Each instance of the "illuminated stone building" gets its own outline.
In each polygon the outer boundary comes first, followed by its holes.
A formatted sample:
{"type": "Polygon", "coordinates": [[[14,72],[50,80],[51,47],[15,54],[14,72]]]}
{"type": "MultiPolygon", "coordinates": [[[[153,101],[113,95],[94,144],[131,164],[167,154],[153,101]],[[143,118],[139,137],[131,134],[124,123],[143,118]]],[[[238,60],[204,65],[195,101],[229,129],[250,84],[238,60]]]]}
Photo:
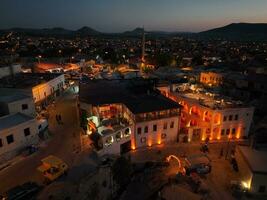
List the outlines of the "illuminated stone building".
{"type": "Polygon", "coordinates": [[[213,72],[201,72],[200,77],[200,83],[211,86],[218,86],[222,84],[223,79],[223,75],[221,73],[213,72]]]}
{"type": "Polygon", "coordinates": [[[96,132],[102,137],[102,150],[103,152],[107,146],[106,152],[113,153],[122,153],[130,149],[135,149],[141,147],[147,147],[159,144],[177,141],[179,129],[180,111],[180,105],[160,94],[160,92],[152,88],[150,83],[141,79],[137,81],[133,80],[115,80],[111,81],[105,80],[96,80],[89,82],[91,83],[80,84],[79,99],[80,101],[81,115],[86,114],[86,124],[85,124],[88,134],[96,132]]]}
{"type": "Polygon", "coordinates": [[[253,116],[254,108],[243,104],[241,101],[234,101],[226,97],[223,97],[209,92],[205,92],[201,89],[195,88],[185,84],[177,86],[168,86],[159,88],[163,94],[183,106],[181,117],[181,124],[180,139],[191,141],[205,140],[208,138],[211,140],[223,140],[244,138],[248,137],[249,131],[253,116]]]}

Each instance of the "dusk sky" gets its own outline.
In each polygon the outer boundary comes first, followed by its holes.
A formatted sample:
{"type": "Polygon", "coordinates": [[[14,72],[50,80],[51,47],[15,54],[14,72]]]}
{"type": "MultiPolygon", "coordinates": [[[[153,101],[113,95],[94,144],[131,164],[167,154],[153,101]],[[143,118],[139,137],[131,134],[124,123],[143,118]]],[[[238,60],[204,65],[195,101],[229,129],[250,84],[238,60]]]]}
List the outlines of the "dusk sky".
{"type": "Polygon", "coordinates": [[[31,28],[61,27],[69,29],[77,29],[83,26],[89,26],[99,31],[108,32],[120,32],[144,26],[148,30],[177,31],[192,31],[196,32],[225,25],[234,22],[248,22],[267,23],[267,0],[1,0],[0,7],[0,29],[16,27],[31,28]]]}

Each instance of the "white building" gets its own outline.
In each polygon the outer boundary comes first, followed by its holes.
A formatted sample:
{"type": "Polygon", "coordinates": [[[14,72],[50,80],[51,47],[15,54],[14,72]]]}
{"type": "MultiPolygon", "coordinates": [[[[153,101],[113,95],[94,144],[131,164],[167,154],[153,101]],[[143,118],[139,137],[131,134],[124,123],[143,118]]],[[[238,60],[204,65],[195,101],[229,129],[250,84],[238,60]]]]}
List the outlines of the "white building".
{"type": "Polygon", "coordinates": [[[15,155],[24,148],[33,144],[37,144],[38,142],[38,131],[36,122],[35,118],[19,113],[15,113],[17,114],[8,115],[1,117],[0,118],[0,162],[6,161],[8,159],[15,155]]]}
{"type": "Polygon", "coordinates": [[[234,101],[226,97],[219,96],[213,93],[205,92],[200,88],[194,87],[172,87],[168,86],[159,88],[163,94],[183,106],[181,117],[181,137],[186,138],[190,141],[204,140],[208,138],[211,140],[222,140],[246,138],[249,133],[251,123],[253,118],[254,108],[246,105],[239,101],[234,101]]]}
{"type": "Polygon", "coordinates": [[[21,72],[21,65],[19,64],[12,64],[14,65],[6,66],[1,66],[0,69],[0,78],[1,78],[12,75],[16,74],[21,72]]]}
{"type": "Polygon", "coordinates": [[[96,80],[86,84],[80,84],[80,91],[79,95],[81,112],[87,116],[87,120],[81,120],[86,123],[82,126],[87,128],[87,133],[98,132],[105,141],[108,141],[107,145],[110,153],[119,152],[123,153],[128,150],[143,147],[150,147],[150,146],[172,142],[176,142],[178,138],[180,114],[180,105],[177,103],[165,97],[155,90],[142,83],[142,79],[135,82],[134,80],[118,80],[114,81],[102,80],[96,80]],[[108,134],[101,134],[99,128],[108,129],[108,134]],[[116,120],[112,123],[106,123],[107,120],[116,120]],[[127,130],[127,134],[125,134],[125,130],[127,130]],[[119,147],[121,151],[117,151],[119,147]],[[117,141],[118,137],[120,142],[117,141]],[[136,83],[141,85],[135,85],[136,83]],[[116,129],[122,127],[118,130],[116,129]]]}
{"type": "MultiPolygon", "coordinates": [[[[238,146],[238,150],[236,154],[236,158],[239,166],[239,172],[241,176],[241,180],[243,184],[247,187],[252,194],[263,195],[265,195],[266,198],[267,190],[267,152],[265,151],[261,151],[245,146],[238,146]]],[[[264,196],[263,197],[262,195],[263,199],[265,199],[264,196]]]]}
{"type": "Polygon", "coordinates": [[[0,92],[7,94],[7,95],[16,93],[25,94],[31,96],[33,99],[35,104],[44,104],[51,99],[52,99],[60,94],[64,87],[65,83],[65,81],[64,74],[39,73],[22,73],[18,74],[14,75],[16,76],[11,76],[0,79],[0,88],[1,86],[0,92]]]}
{"type": "Polygon", "coordinates": [[[13,94],[15,95],[1,96],[0,99],[0,116],[2,115],[6,115],[18,113],[19,112],[29,116],[35,117],[35,108],[34,103],[32,97],[22,94],[13,94]]]}

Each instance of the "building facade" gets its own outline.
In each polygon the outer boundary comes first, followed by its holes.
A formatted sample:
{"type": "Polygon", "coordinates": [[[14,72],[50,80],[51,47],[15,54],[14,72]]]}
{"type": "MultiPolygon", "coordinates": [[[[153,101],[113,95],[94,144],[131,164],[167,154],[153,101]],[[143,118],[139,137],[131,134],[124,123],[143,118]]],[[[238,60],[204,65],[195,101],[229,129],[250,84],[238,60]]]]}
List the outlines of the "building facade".
{"type": "Polygon", "coordinates": [[[213,72],[201,72],[200,75],[200,83],[211,86],[218,86],[222,84],[223,79],[223,75],[219,73],[213,72]]]}
{"type": "MultiPolygon", "coordinates": [[[[108,138],[106,145],[108,148],[110,153],[126,152],[132,149],[157,145],[172,142],[176,142],[178,138],[180,117],[180,110],[181,106],[177,103],[167,98],[158,92],[154,90],[142,92],[133,88],[130,81],[114,81],[99,80],[88,84],[81,84],[79,97],[82,120],[84,122],[83,126],[86,130],[87,134],[98,133],[104,142],[101,146],[105,149],[105,142],[108,138]],[[129,92],[129,82],[131,87],[129,92]]],[[[138,85],[137,89],[144,88],[139,86],[138,85]]]]}
{"type": "Polygon", "coordinates": [[[38,131],[36,122],[35,118],[20,113],[16,113],[16,114],[9,115],[1,117],[0,118],[0,162],[6,161],[12,157],[17,154],[26,147],[31,145],[33,144],[37,144],[39,140],[38,137],[38,131]]]}
{"type": "Polygon", "coordinates": [[[35,112],[35,108],[33,100],[30,96],[25,95],[21,94],[13,94],[15,95],[1,96],[0,99],[0,116],[18,113],[19,112],[24,114],[30,116],[34,117],[36,115],[35,112]]]}
{"type": "Polygon", "coordinates": [[[178,103],[183,106],[181,116],[181,124],[180,139],[189,141],[203,141],[207,139],[212,140],[221,140],[236,139],[247,138],[249,134],[250,126],[253,118],[254,108],[249,106],[247,106],[238,101],[233,101],[219,97],[214,94],[195,90],[185,87],[181,87],[177,88],[173,91],[171,88],[176,88],[174,87],[169,87],[169,90],[166,90],[166,88],[162,89],[162,93],[178,103]]]}

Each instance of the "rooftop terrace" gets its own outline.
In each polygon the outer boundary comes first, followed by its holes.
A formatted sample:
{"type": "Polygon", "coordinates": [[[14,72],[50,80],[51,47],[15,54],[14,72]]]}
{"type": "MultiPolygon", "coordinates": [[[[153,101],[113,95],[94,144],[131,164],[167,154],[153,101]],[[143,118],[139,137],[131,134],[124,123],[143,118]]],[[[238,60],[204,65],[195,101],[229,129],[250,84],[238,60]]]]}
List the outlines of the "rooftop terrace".
{"type": "Polygon", "coordinates": [[[136,80],[96,80],[85,83],[80,84],[80,91],[79,95],[80,101],[90,104],[94,105],[100,105],[118,103],[123,103],[134,114],[151,112],[165,110],[180,108],[179,104],[167,98],[162,95],[158,91],[153,89],[153,84],[148,80],[138,79],[136,80]]]}
{"type": "Polygon", "coordinates": [[[179,96],[183,98],[189,99],[193,102],[212,109],[224,109],[228,108],[245,107],[245,105],[240,101],[235,101],[228,97],[223,96],[216,94],[208,92],[194,92],[190,90],[191,91],[178,92],[174,94],[177,96],[179,96]]]}
{"type": "Polygon", "coordinates": [[[5,78],[0,79],[0,87],[7,88],[16,88],[20,89],[31,88],[38,85],[49,81],[61,75],[62,74],[43,73],[18,73],[20,74],[16,74],[13,76],[3,77],[5,78]]]}

